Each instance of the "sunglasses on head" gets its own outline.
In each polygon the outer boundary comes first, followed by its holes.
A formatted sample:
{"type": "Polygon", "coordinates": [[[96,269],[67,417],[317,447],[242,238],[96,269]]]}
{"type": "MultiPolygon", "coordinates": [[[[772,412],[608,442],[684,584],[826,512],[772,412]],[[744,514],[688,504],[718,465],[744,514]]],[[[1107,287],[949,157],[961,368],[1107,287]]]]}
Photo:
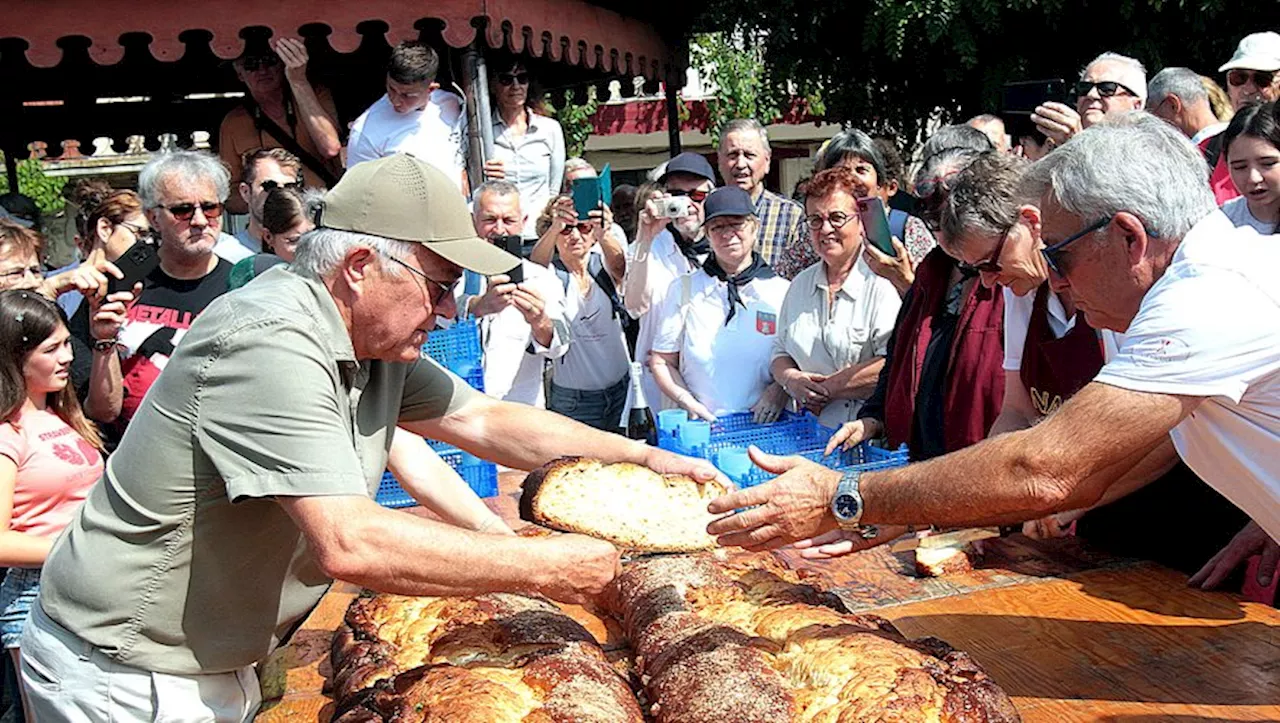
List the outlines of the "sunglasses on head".
{"type": "Polygon", "coordinates": [[[1227,72],[1227,81],[1229,85],[1238,87],[1244,85],[1251,79],[1256,87],[1261,88],[1265,88],[1270,86],[1274,80],[1276,73],[1275,71],[1262,71],[1239,69],[1233,69],[1227,72]]]}
{"type": "Polygon", "coordinates": [[[709,194],[709,192],[704,190],[694,190],[690,191],[678,190],[667,190],[668,195],[675,197],[678,196],[686,196],[695,202],[700,203],[704,201],[709,194]]]}
{"type": "Polygon", "coordinates": [[[504,86],[510,86],[514,84],[522,85],[527,85],[529,81],[529,76],[527,72],[519,72],[515,73],[499,73],[497,77],[499,83],[504,86]]]}
{"type": "Polygon", "coordinates": [[[591,233],[594,229],[594,225],[590,222],[578,222],[580,223],[566,225],[558,232],[562,235],[570,235],[575,229],[585,236],[591,233]]]}
{"type": "Polygon", "coordinates": [[[268,192],[281,188],[286,189],[301,190],[303,186],[302,181],[295,181],[281,184],[273,179],[269,179],[261,182],[260,186],[261,190],[268,192]]]}
{"type": "Polygon", "coordinates": [[[243,69],[247,72],[254,72],[262,68],[270,68],[280,64],[280,59],[274,55],[265,55],[261,56],[251,56],[243,58],[240,62],[243,69]]]}
{"type": "Polygon", "coordinates": [[[223,204],[219,202],[204,202],[199,204],[187,203],[182,203],[163,207],[179,221],[189,221],[193,218],[197,207],[207,219],[215,219],[221,216],[223,209],[223,204]]]}
{"type": "Polygon", "coordinates": [[[1122,91],[1129,96],[1138,96],[1133,90],[1121,83],[1114,81],[1079,81],[1076,85],[1075,89],[1078,96],[1082,97],[1087,96],[1096,86],[1099,96],[1105,98],[1114,96],[1118,94],[1122,91]]]}

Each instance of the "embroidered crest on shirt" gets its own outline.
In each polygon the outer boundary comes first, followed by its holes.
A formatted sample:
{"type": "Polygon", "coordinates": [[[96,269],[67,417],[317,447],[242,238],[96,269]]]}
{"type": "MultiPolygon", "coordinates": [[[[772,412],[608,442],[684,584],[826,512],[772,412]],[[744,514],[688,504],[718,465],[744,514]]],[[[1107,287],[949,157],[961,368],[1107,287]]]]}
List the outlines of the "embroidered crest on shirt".
{"type": "Polygon", "coordinates": [[[763,335],[775,335],[777,326],[776,314],[762,311],[756,312],[756,326],[757,332],[763,335]]]}

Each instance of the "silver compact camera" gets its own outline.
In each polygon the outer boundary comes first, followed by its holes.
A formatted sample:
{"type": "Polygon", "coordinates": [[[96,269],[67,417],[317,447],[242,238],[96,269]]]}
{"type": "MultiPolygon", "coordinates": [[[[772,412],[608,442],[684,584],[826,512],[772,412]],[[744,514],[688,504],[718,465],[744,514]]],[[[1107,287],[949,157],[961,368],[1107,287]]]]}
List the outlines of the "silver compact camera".
{"type": "Polygon", "coordinates": [[[690,214],[693,208],[693,202],[688,196],[675,196],[662,199],[659,203],[662,218],[674,219],[681,218],[690,214]]]}

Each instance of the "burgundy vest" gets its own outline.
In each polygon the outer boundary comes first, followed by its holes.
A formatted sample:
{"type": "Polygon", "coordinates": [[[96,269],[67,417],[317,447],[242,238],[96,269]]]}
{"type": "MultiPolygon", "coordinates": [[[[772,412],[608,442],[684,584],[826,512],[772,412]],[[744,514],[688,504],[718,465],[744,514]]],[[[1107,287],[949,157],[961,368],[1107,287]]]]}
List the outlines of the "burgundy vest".
{"type": "MultiPolygon", "coordinates": [[[[955,451],[983,440],[1001,410],[1004,395],[1003,346],[1003,295],[1000,288],[988,289],[975,280],[964,298],[951,346],[945,379],[945,421],[944,438],[947,451],[955,451]]],[[[922,260],[917,269],[910,302],[895,330],[894,352],[891,360],[885,400],[885,424],[888,441],[893,449],[904,442],[916,453],[911,436],[915,406],[925,356],[932,333],[933,317],[944,313],[949,279],[956,262],[936,247],[922,260]]]]}
{"type": "Polygon", "coordinates": [[[1020,377],[1039,416],[1048,416],[1095,377],[1104,364],[1103,346],[1097,331],[1085,323],[1083,316],[1077,315],[1073,328],[1062,338],[1055,338],[1049,323],[1047,304],[1050,290],[1046,282],[1040,286],[1036,293],[1021,362],[1020,377]]]}

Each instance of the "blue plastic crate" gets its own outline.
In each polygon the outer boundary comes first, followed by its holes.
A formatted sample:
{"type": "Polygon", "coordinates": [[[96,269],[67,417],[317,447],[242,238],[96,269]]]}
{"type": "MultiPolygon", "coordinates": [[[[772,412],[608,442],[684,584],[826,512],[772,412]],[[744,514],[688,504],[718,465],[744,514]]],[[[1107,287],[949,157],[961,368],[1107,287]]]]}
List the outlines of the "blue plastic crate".
{"type": "MultiPolygon", "coordinates": [[[[493,497],[498,495],[498,472],[495,464],[469,455],[457,448],[440,442],[428,440],[430,445],[444,461],[456,471],[479,497],[493,497]]],[[[399,484],[390,473],[385,472],[375,498],[377,503],[385,507],[397,508],[413,506],[417,503],[399,484]]]]}
{"type": "MultiPolygon", "coordinates": [[[[845,451],[838,451],[829,456],[823,454],[825,445],[811,450],[795,452],[794,454],[836,470],[845,471],[852,470],[871,471],[895,468],[908,465],[908,453],[905,445],[896,450],[890,450],[875,446],[868,442],[863,442],[851,450],[845,451]]],[[[777,476],[753,466],[749,473],[736,481],[740,487],[751,487],[768,481],[777,476]]]]}
{"type": "Polygon", "coordinates": [[[723,415],[711,424],[710,440],[705,449],[692,450],[681,447],[676,439],[663,439],[660,446],[679,452],[712,459],[717,451],[730,447],[747,447],[753,445],[768,453],[780,455],[793,454],[825,445],[831,433],[820,426],[813,415],[784,412],[779,420],[768,424],[756,424],[751,412],[723,415]]]}
{"type": "Polygon", "coordinates": [[[452,327],[432,330],[422,350],[437,362],[462,378],[471,386],[479,391],[483,391],[483,376],[482,349],[479,326],[474,319],[456,321],[452,327]]]}

